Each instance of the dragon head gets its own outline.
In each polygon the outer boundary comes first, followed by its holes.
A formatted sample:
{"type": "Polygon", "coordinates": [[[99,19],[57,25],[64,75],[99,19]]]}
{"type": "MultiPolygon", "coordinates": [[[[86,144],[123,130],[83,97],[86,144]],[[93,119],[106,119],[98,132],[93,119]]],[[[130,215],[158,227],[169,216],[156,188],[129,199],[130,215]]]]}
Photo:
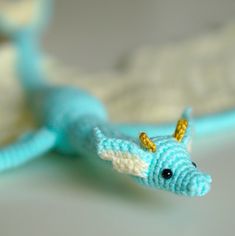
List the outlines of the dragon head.
{"type": "Polygon", "coordinates": [[[156,188],[172,192],[180,195],[191,196],[204,196],[210,189],[211,181],[212,181],[210,176],[200,171],[194,162],[192,162],[190,153],[192,125],[191,118],[191,110],[187,109],[183,114],[177,125],[173,135],[165,136],[160,136],[149,138],[146,133],[141,133],[138,140],[131,140],[120,138],[108,138],[102,133],[100,129],[96,128],[95,131],[97,142],[98,155],[104,160],[112,161],[113,166],[117,171],[131,175],[140,183],[153,188],[156,188]]]}

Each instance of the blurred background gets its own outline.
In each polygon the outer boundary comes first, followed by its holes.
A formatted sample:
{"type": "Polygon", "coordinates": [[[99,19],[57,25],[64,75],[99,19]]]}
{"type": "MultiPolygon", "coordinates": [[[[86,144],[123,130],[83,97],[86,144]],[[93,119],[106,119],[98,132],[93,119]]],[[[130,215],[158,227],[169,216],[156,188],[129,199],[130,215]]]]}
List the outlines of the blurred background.
{"type": "Polygon", "coordinates": [[[192,38],[203,33],[216,30],[223,26],[227,23],[234,19],[235,2],[231,0],[226,0],[222,1],[218,0],[201,0],[197,1],[189,0],[149,0],[145,1],[137,0],[118,0],[120,1],[108,0],[72,0],[66,1],[60,0],[56,0],[56,4],[55,13],[52,24],[48,33],[46,45],[48,51],[57,56],[68,63],[72,63],[89,71],[98,71],[112,68],[119,63],[120,59],[138,49],[146,45],[152,45],[154,46],[192,38]]]}
{"type": "MultiPolygon", "coordinates": [[[[198,114],[206,112],[220,111],[234,106],[235,72],[235,25],[234,20],[235,2],[231,0],[206,0],[202,1],[180,0],[173,1],[167,0],[115,0],[56,0],[54,16],[43,42],[45,51],[52,59],[50,69],[56,80],[61,83],[69,83],[89,89],[105,101],[114,120],[129,121],[160,121],[176,119],[184,105],[193,104],[198,114]],[[151,99],[150,105],[156,109],[145,108],[151,99]],[[60,71],[61,64],[68,69],[60,71]],[[139,102],[142,97],[146,97],[146,101],[139,102]]],[[[193,158],[201,168],[212,174],[213,182],[211,193],[202,198],[184,198],[160,191],[148,190],[131,183],[128,178],[103,170],[96,170],[81,158],[70,158],[54,154],[48,155],[21,168],[2,174],[0,180],[0,235],[97,235],[196,235],[234,235],[234,203],[235,192],[233,171],[235,131],[195,140],[193,158]]],[[[12,61],[12,57],[8,57],[9,50],[1,50],[0,55],[0,74],[1,78],[0,85],[1,89],[0,112],[2,119],[1,132],[4,137],[11,133],[15,135],[23,132],[30,122],[22,112],[21,94],[14,79],[8,79],[10,72],[6,70],[6,60],[12,61]]]]}

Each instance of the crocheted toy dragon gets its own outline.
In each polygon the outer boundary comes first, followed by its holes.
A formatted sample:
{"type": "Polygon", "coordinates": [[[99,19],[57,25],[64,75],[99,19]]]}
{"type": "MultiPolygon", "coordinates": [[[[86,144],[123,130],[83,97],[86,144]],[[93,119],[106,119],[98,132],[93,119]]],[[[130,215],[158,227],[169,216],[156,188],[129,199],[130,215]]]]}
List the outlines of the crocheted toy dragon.
{"type": "MultiPolygon", "coordinates": [[[[54,86],[45,81],[46,76],[41,67],[41,56],[38,47],[39,38],[48,18],[52,2],[48,0],[39,0],[38,14],[34,14],[34,18],[29,23],[18,26],[1,15],[0,22],[1,35],[11,40],[16,47],[18,55],[17,68],[19,78],[23,86],[26,95],[26,99],[38,125],[38,130],[26,135],[14,143],[0,150],[0,170],[3,171],[23,164],[28,161],[39,157],[52,150],[65,154],[79,154],[90,158],[97,159],[110,165],[117,171],[128,175],[139,183],[153,188],[166,190],[180,195],[191,196],[203,196],[210,190],[211,180],[210,176],[200,171],[191,159],[190,148],[192,129],[191,110],[187,108],[174,129],[174,124],[157,125],[133,124],[113,124],[108,120],[105,108],[99,100],[88,93],[77,88],[54,86]]],[[[215,131],[215,127],[223,129],[235,123],[233,113],[225,113],[196,119],[198,134],[215,131]],[[226,125],[222,122],[226,118],[226,125]]]]}

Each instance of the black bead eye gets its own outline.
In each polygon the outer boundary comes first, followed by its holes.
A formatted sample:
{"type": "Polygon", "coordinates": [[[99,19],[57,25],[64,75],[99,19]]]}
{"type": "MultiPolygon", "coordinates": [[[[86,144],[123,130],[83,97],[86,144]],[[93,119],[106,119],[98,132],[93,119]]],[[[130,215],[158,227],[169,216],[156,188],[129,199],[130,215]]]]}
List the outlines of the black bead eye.
{"type": "Polygon", "coordinates": [[[192,162],[192,164],[196,169],[197,167],[197,166],[195,162],[192,162]]]}
{"type": "Polygon", "coordinates": [[[173,175],[173,174],[172,170],[168,169],[163,169],[162,173],[162,177],[165,179],[170,179],[173,175]]]}

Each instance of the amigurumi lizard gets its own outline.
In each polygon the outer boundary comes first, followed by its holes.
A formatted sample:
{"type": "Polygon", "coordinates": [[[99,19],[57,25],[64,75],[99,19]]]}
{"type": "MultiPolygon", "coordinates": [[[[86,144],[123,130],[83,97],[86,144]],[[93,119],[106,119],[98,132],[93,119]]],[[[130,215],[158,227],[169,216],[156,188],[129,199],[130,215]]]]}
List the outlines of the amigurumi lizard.
{"type": "MultiPolygon", "coordinates": [[[[39,40],[43,27],[46,23],[50,11],[51,1],[47,0],[39,0],[39,12],[31,22],[18,26],[5,17],[0,17],[0,32],[14,43],[18,54],[17,66],[18,76],[25,92],[27,103],[33,114],[38,125],[38,130],[26,135],[14,143],[0,150],[0,170],[2,171],[19,166],[52,150],[65,154],[79,154],[90,158],[97,159],[110,165],[117,171],[128,175],[139,183],[156,189],[160,189],[187,196],[203,196],[209,191],[212,180],[210,176],[200,171],[191,159],[190,148],[192,129],[192,123],[190,113],[190,109],[186,109],[176,126],[175,131],[172,124],[163,125],[119,124],[113,124],[108,119],[105,107],[97,98],[78,88],[66,86],[55,86],[46,82],[46,76],[41,67],[41,57],[39,49],[39,40]],[[155,136],[155,134],[162,134],[162,136],[155,136]]],[[[213,131],[216,125],[223,128],[235,121],[230,119],[224,126],[220,121],[223,114],[215,116],[205,117],[197,120],[198,133],[213,131]]]]}

